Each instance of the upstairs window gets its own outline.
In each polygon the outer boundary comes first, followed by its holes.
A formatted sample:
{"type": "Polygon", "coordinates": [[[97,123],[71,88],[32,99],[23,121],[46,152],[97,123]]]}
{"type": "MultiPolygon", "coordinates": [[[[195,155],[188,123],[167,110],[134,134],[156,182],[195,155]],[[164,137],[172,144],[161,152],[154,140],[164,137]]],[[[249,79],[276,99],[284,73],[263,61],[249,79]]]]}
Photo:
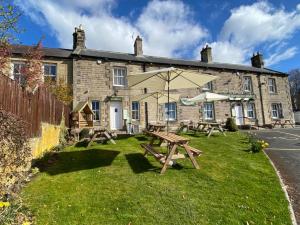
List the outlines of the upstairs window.
{"type": "Polygon", "coordinates": [[[213,88],[212,83],[213,82],[209,82],[205,84],[202,89],[204,91],[212,91],[213,88]]]}
{"type": "Polygon", "coordinates": [[[139,102],[135,101],[133,102],[132,103],[132,112],[131,110],[132,114],[132,119],[135,120],[139,120],[140,118],[140,106],[139,102]]]}
{"type": "Polygon", "coordinates": [[[169,103],[165,103],[165,120],[174,121],[177,119],[177,110],[176,103],[174,102],[170,102],[172,103],[167,104],[169,103]]]}
{"type": "Polygon", "coordinates": [[[214,108],[213,103],[204,103],[203,114],[204,120],[213,120],[214,118],[214,108]]]}
{"type": "Polygon", "coordinates": [[[277,91],[276,84],[276,80],[273,78],[269,78],[268,81],[269,93],[276,93],[277,91]]]}
{"type": "Polygon", "coordinates": [[[19,83],[22,84],[26,81],[25,80],[23,73],[25,66],[26,65],[22,62],[14,62],[13,65],[13,79],[19,83]]]}
{"type": "Polygon", "coordinates": [[[113,71],[113,85],[116,86],[125,86],[126,72],[127,74],[126,68],[114,68],[113,71]]]}
{"type": "Polygon", "coordinates": [[[252,81],[250,76],[246,76],[244,77],[243,78],[243,90],[246,92],[252,92],[252,81]]]}
{"type": "Polygon", "coordinates": [[[254,103],[248,103],[247,106],[247,117],[250,118],[255,118],[255,107],[254,103]]]}
{"type": "Polygon", "coordinates": [[[96,121],[100,121],[100,102],[95,100],[93,100],[92,103],[92,110],[94,114],[93,116],[93,120],[96,121]]]}
{"type": "Polygon", "coordinates": [[[57,65],[55,64],[44,64],[44,76],[46,79],[55,80],[56,80],[57,72],[57,65]]]}
{"type": "Polygon", "coordinates": [[[272,114],[272,118],[275,119],[283,118],[282,106],[281,103],[273,103],[271,106],[272,114]]]}

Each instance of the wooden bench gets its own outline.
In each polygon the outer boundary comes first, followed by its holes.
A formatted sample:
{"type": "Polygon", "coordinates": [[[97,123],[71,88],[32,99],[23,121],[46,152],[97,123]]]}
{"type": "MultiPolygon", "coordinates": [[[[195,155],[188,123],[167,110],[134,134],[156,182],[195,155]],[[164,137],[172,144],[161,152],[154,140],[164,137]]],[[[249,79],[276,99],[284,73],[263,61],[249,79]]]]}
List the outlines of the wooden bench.
{"type": "Polygon", "coordinates": [[[183,154],[179,153],[178,148],[179,147],[184,147],[182,148],[186,151],[188,158],[189,158],[196,169],[199,169],[199,166],[197,162],[194,157],[201,155],[201,151],[188,145],[188,143],[190,139],[183,137],[177,135],[173,133],[161,132],[149,132],[149,131],[145,133],[153,137],[152,138],[149,144],[141,144],[141,147],[145,149],[145,154],[146,156],[148,152],[149,153],[155,157],[159,162],[163,164],[163,169],[162,167],[161,174],[162,174],[166,171],[167,167],[167,166],[171,166],[175,164],[177,159],[182,159],[187,157],[183,154]],[[161,144],[164,140],[167,144],[167,152],[168,153],[164,154],[158,152],[153,148],[155,140],[158,140],[161,144]]]}

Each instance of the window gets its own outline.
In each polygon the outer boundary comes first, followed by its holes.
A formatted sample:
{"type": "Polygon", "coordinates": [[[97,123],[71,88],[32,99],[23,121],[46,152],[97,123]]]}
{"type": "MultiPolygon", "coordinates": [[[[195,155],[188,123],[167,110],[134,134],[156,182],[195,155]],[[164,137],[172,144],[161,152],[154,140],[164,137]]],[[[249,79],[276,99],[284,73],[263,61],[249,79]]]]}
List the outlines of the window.
{"type": "Polygon", "coordinates": [[[276,85],[276,80],[273,78],[269,78],[268,81],[269,93],[276,93],[277,92],[276,85]]]}
{"type": "Polygon", "coordinates": [[[246,92],[252,92],[252,84],[251,77],[247,76],[243,77],[243,90],[246,92]]]}
{"type": "Polygon", "coordinates": [[[93,119],[95,121],[100,121],[100,102],[95,100],[93,101],[92,102],[92,110],[94,114],[93,119]]]}
{"type": "Polygon", "coordinates": [[[171,103],[165,103],[165,120],[174,121],[177,119],[176,104],[177,103],[173,102],[171,103]],[[169,111],[169,116],[168,114],[169,111]]]}
{"type": "Polygon", "coordinates": [[[247,117],[250,118],[255,118],[255,107],[254,103],[248,103],[247,106],[247,117]]]}
{"type": "Polygon", "coordinates": [[[213,103],[204,103],[204,107],[203,110],[204,108],[203,112],[204,120],[213,120],[214,118],[214,110],[213,103]]]}
{"type": "Polygon", "coordinates": [[[116,86],[125,86],[125,85],[126,69],[124,68],[114,68],[113,71],[113,85],[116,86]]]}
{"type": "Polygon", "coordinates": [[[139,120],[140,118],[140,106],[139,102],[135,102],[137,101],[133,102],[132,103],[132,119],[135,120],[139,120]]]}
{"type": "Polygon", "coordinates": [[[21,84],[23,84],[25,81],[23,74],[23,71],[25,67],[25,64],[21,62],[14,62],[13,65],[13,79],[20,83],[21,84]]]}
{"type": "Polygon", "coordinates": [[[202,90],[207,91],[211,91],[212,89],[212,82],[210,82],[206,83],[203,87],[202,90]]]}
{"type": "Polygon", "coordinates": [[[55,64],[44,64],[44,76],[47,77],[52,80],[55,80],[57,75],[57,65],[55,64]]]}
{"type": "Polygon", "coordinates": [[[272,118],[274,119],[283,118],[282,107],[281,103],[274,103],[271,105],[272,111],[272,118]]]}

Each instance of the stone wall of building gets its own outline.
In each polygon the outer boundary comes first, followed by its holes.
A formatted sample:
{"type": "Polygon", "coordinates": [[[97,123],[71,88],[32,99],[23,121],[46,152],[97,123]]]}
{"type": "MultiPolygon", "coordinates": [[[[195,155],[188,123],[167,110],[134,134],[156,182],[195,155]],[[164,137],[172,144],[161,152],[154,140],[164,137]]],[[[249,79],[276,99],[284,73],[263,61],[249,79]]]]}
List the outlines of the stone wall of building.
{"type": "MultiPolygon", "coordinates": [[[[119,62],[99,61],[95,59],[80,59],[74,61],[74,106],[80,101],[93,100],[97,100],[101,102],[101,126],[110,127],[109,107],[110,109],[110,97],[121,97],[123,106],[123,110],[127,110],[129,117],[131,112],[131,96],[142,95],[145,90],[130,90],[126,87],[113,87],[113,67],[122,67],[127,69],[127,74],[131,74],[164,68],[160,66],[150,65],[146,66],[142,64],[126,62],[119,62]]],[[[271,103],[282,103],[284,117],[290,119],[292,115],[291,103],[287,78],[282,76],[275,76],[278,93],[274,94],[269,94],[267,85],[270,75],[260,75],[243,72],[219,71],[203,69],[196,69],[201,73],[210,74],[220,77],[213,82],[213,87],[212,92],[233,96],[240,96],[244,98],[251,96],[252,101],[255,105],[255,114],[258,121],[259,125],[268,124],[272,122],[271,115],[271,103]],[[253,93],[243,91],[243,76],[251,76],[253,93]],[[263,105],[261,102],[261,95],[262,95],[263,105]],[[261,87],[261,94],[260,93],[260,85],[261,87]]],[[[170,122],[171,126],[177,126],[180,121],[199,121],[202,117],[203,104],[199,103],[194,106],[186,106],[178,102],[177,105],[177,121],[170,122]]],[[[235,103],[240,102],[243,106],[244,116],[247,112],[247,101],[232,100],[234,101],[219,101],[214,103],[216,121],[225,122],[228,117],[234,116],[232,109],[235,103]]],[[[148,122],[156,121],[158,111],[159,121],[164,123],[164,107],[160,104],[158,110],[156,100],[147,99],[148,109],[148,122]]],[[[183,90],[171,91],[171,93],[179,93],[181,97],[193,97],[201,93],[202,89],[181,89],[183,90]]],[[[144,128],[145,124],[145,104],[142,100],[140,103],[140,120],[134,122],[144,128]]],[[[148,94],[154,91],[150,86],[147,90],[148,94]]]]}

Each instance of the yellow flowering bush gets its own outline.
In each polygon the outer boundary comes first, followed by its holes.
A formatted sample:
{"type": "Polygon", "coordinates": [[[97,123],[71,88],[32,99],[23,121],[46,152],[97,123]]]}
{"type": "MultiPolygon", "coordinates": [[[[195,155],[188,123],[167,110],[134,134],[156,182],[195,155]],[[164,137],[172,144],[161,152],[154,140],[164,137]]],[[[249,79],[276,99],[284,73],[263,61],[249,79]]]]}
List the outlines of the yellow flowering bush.
{"type": "Polygon", "coordinates": [[[10,203],[8,202],[0,202],[0,208],[7,207],[11,206],[10,205],[10,203]]]}
{"type": "Polygon", "coordinates": [[[254,153],[262,151],[264,149],[269,147],[269,144],[263,140],[259,140],[255,137],[255,133],[254,135],[250,135],[249,138],[250,147],[250,151],[254,153]]]}

